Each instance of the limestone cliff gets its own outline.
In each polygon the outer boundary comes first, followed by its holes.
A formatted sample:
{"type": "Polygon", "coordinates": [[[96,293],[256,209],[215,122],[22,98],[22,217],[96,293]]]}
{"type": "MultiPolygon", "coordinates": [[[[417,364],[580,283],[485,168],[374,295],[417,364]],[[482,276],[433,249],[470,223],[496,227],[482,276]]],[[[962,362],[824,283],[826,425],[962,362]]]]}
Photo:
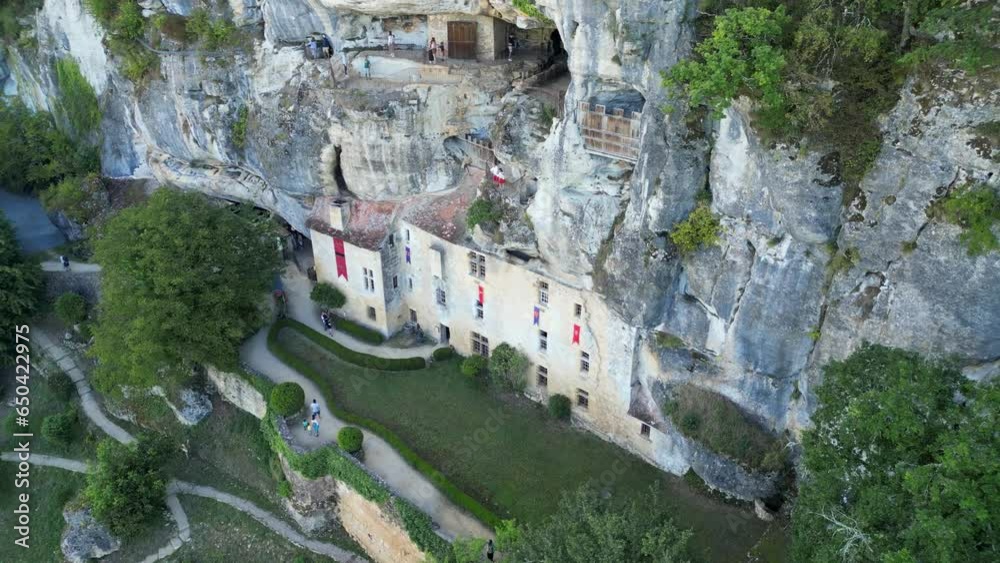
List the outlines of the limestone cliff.
{"type": "MultiPolygon", "coordinates": [[[[103,168],[107,175],[144,177],[270,208],[301,232],[315,197],[349,192],[364,199],[399,199],[414,193],[449,189],[469,158],[456,141],[472,131],[489,137],[523,208],[490,243],[529,256],[556,279],[601,293],[644,340],[633,362],[635,381],[653,403],[662,387],[688,381],[723,394],[776,430],[799,430],[808,424],[812,387],[828,359],[843,357],[866,340],[957,358],[964,365],[996,373],[1000,352],[1000,253],[969,257],[958,241],[958,228],[928,218],[929,205],[968,178],[997,186],[997,149],[979,141],[971,128],[999,118],[1000,96],[995,73],[973,77],[943,73],[908,80],[897,106],[879,121],[886,141],[857,195],[845,206],[841,179],[830,155],[766,142],[753,130],[746,104],[736,103],[721,120],[698,119],[683,110],[670,112],[659,74],[691,51],[696,0],[536,0],[565,47],[569,77],[546,93],[543,83],[526,77],[540,70],[528,63],[429,69],[416,58],[377,58],[375,79],[337,86],[329,61],[304,59],[301,42],[309,32],[327,33],[338,53],[345,48],[357,73],[356,52],[383,45],[386,30],[393,30],[400,45],[422,49],[428,40],[425,19],[438,13],[495,18],[524,30],[547,25],[503,0],[234,0],[225,12],[253,36],[252,47],[212,54],[161,47],[158,76],[139,87],[125,79],[102,43],[103,30],[74,0],[47,0],[32,25],[35,41],[9,48],[0,69],[4,89],[45,110],[59,97],[50,64],[57,57],[73,56],[103,101],[103,168]],[[634,165],[586,152],[577,118],[580,101],[641,111],[640,156],[634,165]],[[666,234],[695,207],[696,196],[706,188],[725,229],[719,245],[683,259],[671,250],[666,234]],[[247,142],[238,147],[231,131],[243,108],[247,108],[247,142]],[[654,343],[654,330],[677,336],[684,346],[667,350],[654,343]],[[853,249],[847,268],[830,268],[834,249],[853,249]],[[543,116],[561,103],[555,119],[543,116]]],[[[190,13],[200,0],[143,3],[150,12],[190,13]]],[[[683,471],[687,448],[678,448],[661,466],[683,471]]]]}

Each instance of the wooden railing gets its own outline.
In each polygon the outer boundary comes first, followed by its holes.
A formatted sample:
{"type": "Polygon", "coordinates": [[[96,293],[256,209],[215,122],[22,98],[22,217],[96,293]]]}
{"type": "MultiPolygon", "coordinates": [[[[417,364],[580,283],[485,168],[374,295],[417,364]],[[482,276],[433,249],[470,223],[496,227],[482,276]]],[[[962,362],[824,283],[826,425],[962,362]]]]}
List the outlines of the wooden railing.
{"type": "Polygon", "coordinates": [[[469,145],[470,149],[469,153],[472,159],[471,166],[487,170],[491,168],[496,163],[496,159],[491,141],[480,139],[471,134],[465,134],[464,139],[469,145]]]}
{"type": "Polygon", "coordinates": [[[577,119],[585,144],[586,150],[602,155],[634,162],[638,160],[640,143],[639,139],[641,112],[630,112],[630,116],[626,117],[623,109],[619,108],[612,109],[612,113],[608,115],[606,106],[598,104],[592,107],[590,103],[584,101],[579,103],[577,119]]]}

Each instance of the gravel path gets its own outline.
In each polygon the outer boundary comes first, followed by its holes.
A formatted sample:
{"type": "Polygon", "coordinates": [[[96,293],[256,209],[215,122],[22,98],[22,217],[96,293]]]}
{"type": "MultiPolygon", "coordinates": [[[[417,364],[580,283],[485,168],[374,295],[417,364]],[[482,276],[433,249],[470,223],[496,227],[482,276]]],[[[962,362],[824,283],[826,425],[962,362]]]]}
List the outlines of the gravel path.
{"type": "MultiPolygon", "coordinates": [[[[88,470],[87,464],[81,461],[62,458],[41,454],[30,454],[28,462],[32,465],[60,468],[69,471],[79,473],[86,473],[88,470]]],[[[12,452],[3,452],[0,456],[0,460],[15,463],[21,461],[16,453],[12,452]]]]}

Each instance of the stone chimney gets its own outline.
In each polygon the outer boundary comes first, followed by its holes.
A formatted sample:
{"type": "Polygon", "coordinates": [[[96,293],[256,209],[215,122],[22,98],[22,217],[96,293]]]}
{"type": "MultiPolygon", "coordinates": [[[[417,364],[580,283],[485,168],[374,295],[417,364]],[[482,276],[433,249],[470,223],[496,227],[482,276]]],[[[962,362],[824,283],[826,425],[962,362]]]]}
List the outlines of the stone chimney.
{"type": "Polygon", "coordinates": [[[329,223],[332,228],[339,231],[344,231],[349,219],[349,202],[339,199],[331,202],[329,206],[329,223]]]}

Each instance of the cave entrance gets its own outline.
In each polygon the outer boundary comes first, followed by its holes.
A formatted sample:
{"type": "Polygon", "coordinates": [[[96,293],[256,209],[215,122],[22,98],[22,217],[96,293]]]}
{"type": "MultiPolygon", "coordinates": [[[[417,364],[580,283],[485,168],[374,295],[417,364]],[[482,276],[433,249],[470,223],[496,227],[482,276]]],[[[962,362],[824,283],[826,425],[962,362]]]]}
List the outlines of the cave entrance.
{"type": "Polygon", "coordinates": [[[342,170],[342,146],[334,146],[335,155],[334,153],[333,176],[339,192],[343,194],[350,193],[342,170]]]}
{"type": "Polygon", "coordinates": [[[550,51],[554,57],[558,57],[566,53],[561,37],[557,29],[553,29],[550,34],[549,39],[549,47],[550,51]]]}

